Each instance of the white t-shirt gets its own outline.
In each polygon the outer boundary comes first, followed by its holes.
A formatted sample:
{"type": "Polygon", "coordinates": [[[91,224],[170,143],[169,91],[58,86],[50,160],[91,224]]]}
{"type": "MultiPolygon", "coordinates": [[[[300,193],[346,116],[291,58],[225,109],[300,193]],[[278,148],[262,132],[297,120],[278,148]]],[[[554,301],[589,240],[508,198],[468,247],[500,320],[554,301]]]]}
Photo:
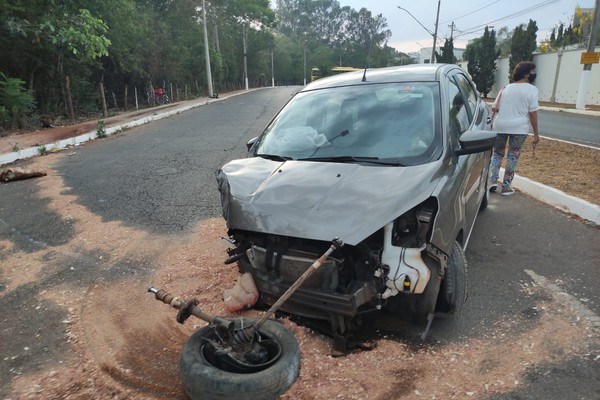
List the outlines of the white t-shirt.
{"type": "Polygon", "coordinates": [[[528,134],[530,131],[530,124],[529,113],[539,110],[538,95],[538,90],[534,85],[527,83],[511,83],[504,88],[496,100],[493,106],[498,108],[498,112],[494,122],[493,130],[500,133],[517,134],[528,134]],[[500,105],[496,103],[500,97],[500,105]]]}

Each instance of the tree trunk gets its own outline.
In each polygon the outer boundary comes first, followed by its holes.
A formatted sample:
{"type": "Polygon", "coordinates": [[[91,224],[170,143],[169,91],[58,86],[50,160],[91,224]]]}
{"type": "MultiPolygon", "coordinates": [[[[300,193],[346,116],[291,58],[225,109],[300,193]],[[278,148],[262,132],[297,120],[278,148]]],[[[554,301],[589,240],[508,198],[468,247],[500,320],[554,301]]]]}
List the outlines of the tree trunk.
{"type": "Polygon", "coordinates": [[[66,75],[65,78],[65,91],[69,115],[69,116],[72,122],[76,119],[75,118],[72,99],[70,89],[70,79],[68,75],[66,75]]]}
{"type": "Polygon", "coordinates": [[[104,90],[103,82],[101,80],[99,83],[99,89],[101,101],[103,117],[107,119],[108,115],[106,100],[104,90]]]}

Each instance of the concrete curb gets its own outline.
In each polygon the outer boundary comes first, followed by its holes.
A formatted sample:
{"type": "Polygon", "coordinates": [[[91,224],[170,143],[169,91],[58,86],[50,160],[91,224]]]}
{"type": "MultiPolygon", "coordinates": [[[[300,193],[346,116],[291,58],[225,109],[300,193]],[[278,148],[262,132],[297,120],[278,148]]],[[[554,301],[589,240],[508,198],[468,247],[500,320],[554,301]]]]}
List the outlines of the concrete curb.
{"type": "MultiPolygon", "coordinates": [[[[517,189],[522,192],[535,198],[560,210],[566,212],[576,215],[597,225],[600,225],[600,206],[567,194],[559,190],[531,180],[525,177],[519,176],[515,174],[512,184],[513,188],[517,189]]],[[[504,175],[504,170],[502,167],[500,171],[500,176],[504,175]]]]}

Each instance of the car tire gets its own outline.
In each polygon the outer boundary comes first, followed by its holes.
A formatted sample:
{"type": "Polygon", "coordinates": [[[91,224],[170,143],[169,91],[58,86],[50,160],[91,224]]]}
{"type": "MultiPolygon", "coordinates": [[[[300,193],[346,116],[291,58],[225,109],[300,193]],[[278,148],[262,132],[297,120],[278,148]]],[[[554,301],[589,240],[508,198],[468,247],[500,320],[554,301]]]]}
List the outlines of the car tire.
{"type": "Polygon", "coordinates": [[[455,241],[452,247],[450,258],[448,260],[446,270],[441,284],[436,307],[436,315],[451,317],[458,313],[466,301],[468,293],[467,274],[468,268],[467,261],[463,250],[459,243],[455,241]]]}
{"type": "MultiPolygon", "coordinates": [[[[281,353],[279,357],[273,364],[258,372],[246,373],[234,373],[222,370],[209,362],[202,354],[206,341],[202,338],[211,336],[213,329],[208,326],[203,327],[190,336],[182,350],[180,358],[180,372],[183,387],[186,393],[191,399],[212,400],[223,400],[242,397],[249,400],[274,399],[285,393],[298,377],[300,368],[300,351],[296,340],[292,332],[276,321],[268,320],[258,329],[261,334],[278,343],[281,348],[281,353]]],[[[236,326],[249,326],[257,320],[250,318],[241,318],[236,320],[236,326]]]]}

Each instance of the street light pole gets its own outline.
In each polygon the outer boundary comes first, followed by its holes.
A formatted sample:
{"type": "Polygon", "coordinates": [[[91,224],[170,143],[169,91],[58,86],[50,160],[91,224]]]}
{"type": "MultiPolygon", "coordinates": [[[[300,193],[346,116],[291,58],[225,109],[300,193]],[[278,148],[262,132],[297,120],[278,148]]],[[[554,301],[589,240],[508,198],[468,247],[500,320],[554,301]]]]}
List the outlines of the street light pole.
{"type": "Polygon", "coordinates": [[[438,28],[439,16],[440,6],[441,0],[438,0],[437,14],[436,16],[435,29],[433,37],[433,42],[432,59],[432,63],[435,63],[436,55],[435,51],[436,45],[438,28]]]}
{"type": "Polygon", "coordinates": [[[210,57],[208,44],[207,27],[206,11],[205,0],[202,1],[203,15],[203,20],[204,42],[205,51],[206,71],[207,75],[208,93],[210,98],[214,98],[213,92],[213,88],[210,64],[210,57]]]}
{"type": "Polygon", "coordinates": [[[246,43],[246,33],[245,28],[246,27],[242,26],[243,32],[243,46],[244,66],[244,74],[245,90],[247,91],[249,90],[248,81],[247,64],[246,43]]]}
{"type": "MultiPolygon", "coordinates": [[[[585,109],[585,100],[590,79],[591,79],[591,73],[592,63],[588,64],[584,64],[577,98],[576,103],[576,109],[582,110],[585,109]]],[[[597,33],[598,35],[598,26],[600,22],[600,0],[596,0],[594,14],[587,52],[589,53],[593,53],[595,48],[597,33]]]]}
{"type": "Polygon", "coordinates": [[[274,74],[274,65],[273,56],[273,52],[271,52],[271,61],[272,77],[272,87],[275,87],[274,74]]]}
{"type": "Polygon", "coordinates": [[[303,63],[304,67],[303,68],[303,84],[306,85],[306,47],[304,48],[303,63]]]}
{"type": "Polygon", "coordinates": [[[438,0],[437,12],[435,26],[435,30],[433,34],[427,27],[426,27],[415,17],[406,9],[402,7],[398,6],[396,7],[406,12],[422,27],[431,35],[433,36],[433,45],[432,52],[431,63],[435,63],[435,52],[437,37],[439,19],[439,15],[440,7],[441,0],[438,0]]]}

